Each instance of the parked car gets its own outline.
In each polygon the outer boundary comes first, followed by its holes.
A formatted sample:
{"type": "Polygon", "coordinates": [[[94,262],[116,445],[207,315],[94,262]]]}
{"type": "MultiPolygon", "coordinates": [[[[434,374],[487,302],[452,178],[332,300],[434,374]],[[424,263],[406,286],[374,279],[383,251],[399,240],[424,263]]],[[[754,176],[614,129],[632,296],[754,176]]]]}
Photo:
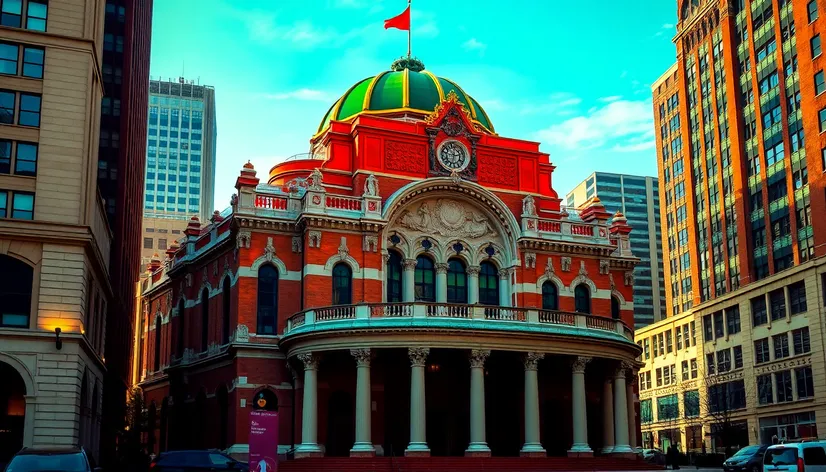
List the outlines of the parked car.
{"type": "Polygon", "coordinates": [[[763,472],[826,472],[826,441],[803,441],[769,446],[764,454],[763,463],[763,472]]]}
{"type": "Polygon", "coordinates": [[[641,454],[642,458],[647,462],[654,464],[665,465],[665,454],[660,450],[655,448],[653,449],[642,449],[641,454]]]}
{"type": "Polygon", "coordinates": [[[250,472],[247,464],[236,460],[224,453],[218,450],[182,450],[180,451],[172,451],[161,453],[150,465],[150,472],[200,472],[225,471],[250,472]]]}
{"type": "Polygon", "coordinates": [[[760,472],[763,464],[763,457],[768,445],[753,445],[742,448],[729,458],[723,462],[723,469],[727,472],[760,472]]]}
{"type": "Polygon", "coordinates": [[[92,468],[90,461],[86,453],[82,448],[69,446],[52,446],[50,447],[32,447],[24,448],[15,455],[6,466],[5,472],[32,472],[49,471],[72,472],[102,472],[102,468],[98,467],[92,468]]]}

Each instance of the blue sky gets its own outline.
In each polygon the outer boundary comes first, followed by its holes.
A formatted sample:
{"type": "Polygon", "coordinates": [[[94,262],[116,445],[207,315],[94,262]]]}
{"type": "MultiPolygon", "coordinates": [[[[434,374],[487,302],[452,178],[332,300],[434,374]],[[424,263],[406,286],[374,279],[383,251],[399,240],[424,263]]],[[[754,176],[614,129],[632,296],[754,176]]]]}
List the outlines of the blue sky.
{"type": "MultiPolygon", "coordinates": [[[[595,170],[656,175],[656,157],[650,85],[676,60],[671,37],[675,34],[676,2],[667,0],[601,0],[565,2],[558,0],[412,0],[413,52],[434,73],[454,80],[483,105],[500,135],[537,141],[555,164],[554,187],[562,195],[595,170]]],[[[383,29],[383,20],[399,14],[408,4],[403,0],[155,0],[151,68],[152,77],[196,79],[216,88],[218,133],[215,206],[227,207],[240,166],[250,159],[264,179],[271,166],[291,155],[309,151],[309,140],[329,106],[356,81],[388,69],[392,60],[406,53],[407,32],[383,29]]]]}

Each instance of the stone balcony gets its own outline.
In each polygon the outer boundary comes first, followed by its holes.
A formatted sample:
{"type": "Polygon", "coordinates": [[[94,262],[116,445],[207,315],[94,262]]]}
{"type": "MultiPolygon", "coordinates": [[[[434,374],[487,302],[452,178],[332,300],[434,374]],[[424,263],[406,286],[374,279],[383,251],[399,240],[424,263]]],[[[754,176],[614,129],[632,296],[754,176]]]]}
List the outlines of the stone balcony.
{"type": "Polygon", "coordinates": [[[633,331],[620,320],[580,313],[523,308],[439,303],[380,303],[325,307],[312,309],[297,313],[288,319],[282,337],[286,338],[301,334],[309,334],[333,330],[406,329],[442,329],[446,328],[505,332],[576,336],[605,339],[633,344],[633,331]]]}

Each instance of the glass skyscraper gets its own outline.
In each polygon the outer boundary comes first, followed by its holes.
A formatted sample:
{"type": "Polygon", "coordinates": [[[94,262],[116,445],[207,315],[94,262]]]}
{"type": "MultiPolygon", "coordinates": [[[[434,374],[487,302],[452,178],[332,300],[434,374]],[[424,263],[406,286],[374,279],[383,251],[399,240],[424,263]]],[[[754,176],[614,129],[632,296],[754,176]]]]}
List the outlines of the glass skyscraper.
{"type": "Polygon", "coordinates": [[[203,221],[209,218],[214,209],[214,192],[217,130],[215,107],[215,92],[213,87],[195,84],[182,78],[175,81],[150,80],[146,176],[144,203],[144,218],[180,219],[185,220],[196,215],[203,221]]]}
{"type": "Polygon", "coordinates": [[[593,197],[598,197],[609,212],[621,211],[626,217],[633,230],[630,234],[630,243],[633,254],[641,259],[635,269],[634,296],[635,327],[641,327],[663,319],[665,315],[665,292],[662,262],[663,258],[660,225],[658,178],[595,172],[569,192],[566,196],[566,204],[569,209],[575,209],[593,197]]]}

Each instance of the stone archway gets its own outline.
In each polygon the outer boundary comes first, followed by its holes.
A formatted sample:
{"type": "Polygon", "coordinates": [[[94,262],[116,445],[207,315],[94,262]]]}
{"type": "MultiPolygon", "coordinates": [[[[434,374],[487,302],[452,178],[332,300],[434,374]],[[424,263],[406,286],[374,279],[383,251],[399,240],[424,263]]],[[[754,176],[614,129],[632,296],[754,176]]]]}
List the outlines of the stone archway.
{"type": "Polygon", "coordinates": [[[0,384],[0,464],[5,463],[24,446],[24,439],[26,424],[26,397],[27,391],[25,382],[15,368],[4,362],[0,362],[0,376],[3,380],[0,384]]]}

